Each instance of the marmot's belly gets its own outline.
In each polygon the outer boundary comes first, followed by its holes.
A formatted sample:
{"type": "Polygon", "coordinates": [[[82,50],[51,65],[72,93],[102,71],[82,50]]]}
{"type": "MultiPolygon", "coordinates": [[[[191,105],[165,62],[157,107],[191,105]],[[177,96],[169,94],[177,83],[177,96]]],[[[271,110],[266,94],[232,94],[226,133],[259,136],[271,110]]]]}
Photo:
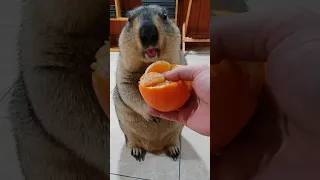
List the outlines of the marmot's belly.
{"type": "Polygon", "coordinates": [[[135,145],[144,149],[148,152],[155,153],[155,154],[164,152],[162,151],[169,146],[175,145],[179,140],[180,133],[183,127],[183,125],[177,124],[170,122],[169,124],[165,123],[165,124],[160,123],[158,124],[154,124],[151,126],[145,126],[145,129],[140,129],[142,128],[132,130],[134,131],[132,135],[135,142],[133,142],[135,145]]]}

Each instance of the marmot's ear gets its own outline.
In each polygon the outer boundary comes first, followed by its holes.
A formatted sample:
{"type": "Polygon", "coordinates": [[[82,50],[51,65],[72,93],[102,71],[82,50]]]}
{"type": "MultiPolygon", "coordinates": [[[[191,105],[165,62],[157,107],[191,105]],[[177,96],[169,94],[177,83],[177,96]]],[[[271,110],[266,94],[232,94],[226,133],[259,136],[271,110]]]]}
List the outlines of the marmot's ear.
{"type": "Polygon", "coordinates": [[[134,15],[135,9],[133,9],[131,10],[126,12],[125,15],[127,17],[132,17],[134,15]]]}
{"type": "Polygon", "coordinates": [[[128,22],[132,22],[133,18],[133,12],[131,12],[134,10],[132,10],[130,11],[129,11],[125,13],[125,17],[128,17],[128,22]]]}
{"type": "Polygon", "coordinates": [[[132,12],[131,14],[128,10],[128,12],[125,12],[124,16],[127,17],[128,17],[132,16],[132,12]]]}

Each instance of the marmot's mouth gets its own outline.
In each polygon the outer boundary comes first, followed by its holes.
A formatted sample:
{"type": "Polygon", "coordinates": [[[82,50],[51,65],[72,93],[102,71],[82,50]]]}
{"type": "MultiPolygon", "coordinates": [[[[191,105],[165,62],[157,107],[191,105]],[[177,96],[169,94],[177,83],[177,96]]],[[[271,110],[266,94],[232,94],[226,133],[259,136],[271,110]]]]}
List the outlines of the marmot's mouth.
{"type": "Polygon", "coordinates": [[[146,59],[156,58],[159,56],[160,50],[158,48],[152,47],[150,47],[146,49],[143,53],[146,59]]]}

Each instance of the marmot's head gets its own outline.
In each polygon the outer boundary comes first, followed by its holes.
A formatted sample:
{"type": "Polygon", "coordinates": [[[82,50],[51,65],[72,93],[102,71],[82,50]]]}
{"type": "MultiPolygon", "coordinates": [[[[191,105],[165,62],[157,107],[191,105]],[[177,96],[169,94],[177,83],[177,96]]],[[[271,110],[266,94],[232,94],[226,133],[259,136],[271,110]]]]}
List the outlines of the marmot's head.
{"type": "Polygon", "coordinates": [[[151,63],[161,59],[161,60],[172,61],[171,59],[179,57],[180,49],[181,37],[179,29],[175,23],[167,17],[167,11],[163,8],[154,4],[149,6],[141,6],[134,9],[128,12],[128,22],[121,32],[119,39],[119,46],[121,55],[124,56],[127,61],[140,61],[138,62],[125,62],[131,64],[140,62],[147,63],[151,63]]]}

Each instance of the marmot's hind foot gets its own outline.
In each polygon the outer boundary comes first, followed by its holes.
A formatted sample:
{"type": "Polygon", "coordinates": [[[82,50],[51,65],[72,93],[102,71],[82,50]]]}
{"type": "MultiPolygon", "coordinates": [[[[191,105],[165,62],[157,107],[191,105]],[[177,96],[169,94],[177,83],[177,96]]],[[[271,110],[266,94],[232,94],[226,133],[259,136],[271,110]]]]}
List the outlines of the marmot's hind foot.
{"type": "Polygon", "coordinates": [[[146,153],[146,151],[144,149],[140,148],[132,148],[131,151],[131,155],[138,161],[140,161],[138,162],[144,161],[146,153]]]}
{"type": "Polygon", "coordinates": [[[167,147],[166,154],[169,158],[170,157],[175,161],[179,158],[180,152],[180,151],[179,147],[175,146],[170,146],[168,149],[167,147]]]}

